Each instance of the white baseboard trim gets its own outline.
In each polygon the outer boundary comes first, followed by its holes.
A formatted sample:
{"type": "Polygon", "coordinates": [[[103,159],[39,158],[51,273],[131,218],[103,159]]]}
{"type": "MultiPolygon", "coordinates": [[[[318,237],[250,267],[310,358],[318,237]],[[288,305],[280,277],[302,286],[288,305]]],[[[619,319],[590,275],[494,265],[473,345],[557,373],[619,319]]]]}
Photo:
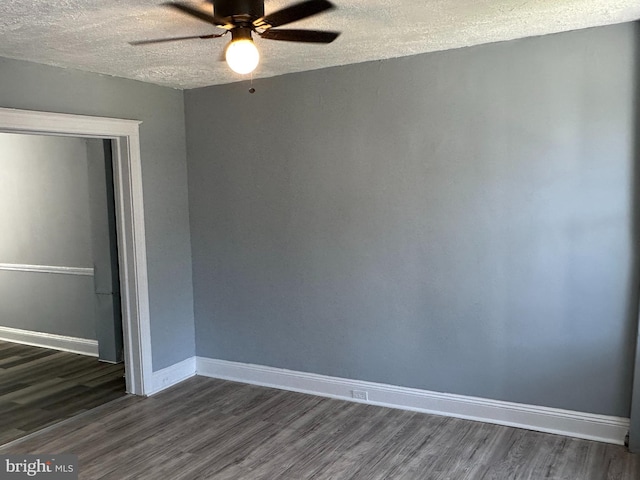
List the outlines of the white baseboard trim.
{"type": "Polygon", "coordinates": [[[180,362],[160,370],[153,372],[152,381],[152,388],[151,392],[147,392],[148,395],[153,395],[159,392],[177,384],[195,375],[196,373],[196,357],[190,357],[180,362]]]}
{"type": "Polygon", "coordinates": [[[288,370],[270,367],[200,357],[196,357],[196,371],[198,375],[317,395],[368,404],[460,418],[508,426],[622,445],[630,425],[630,419],[566,410],[430,391],[288,370]],[[367,393],[368,400],[357,400],[352,397],[354,390],[367,393]]]}
{"type": "Polygon", "coordinates": [[[98,357],[98,341],[96,340],[79,338],[47,333],[30,331],[15,328],[0,326],[0,340],[63,351],[85,355],[94,357],[98,357]]]}

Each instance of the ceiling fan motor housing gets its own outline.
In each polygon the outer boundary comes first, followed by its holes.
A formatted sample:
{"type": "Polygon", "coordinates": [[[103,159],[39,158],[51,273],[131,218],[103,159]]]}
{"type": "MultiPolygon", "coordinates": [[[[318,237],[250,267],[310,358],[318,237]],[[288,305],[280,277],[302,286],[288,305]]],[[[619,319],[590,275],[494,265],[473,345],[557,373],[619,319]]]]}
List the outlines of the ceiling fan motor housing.
{"type": "Polygon", "coordinates": [[[264,4],[263,0],[214,0],[214,11],[216,15],[224,18],[238,16],[249,16],[252,20],[264,17],[264,4]]]}
{"type": "MultiPolygon", "coordinates": [[[[183,36],[183,37],[155,39],[131,43],[137,45],[169,42],[179,40],[202,39],[218,38],[230,32],[232,36],[232,43],[237,43],[241,40],[252,40],[252,33],[259,35],[262,39],[283,41],[326,44],[331,43],[339,36],[340,32],[317,30],[282,29],[278,27],[302,20],[336,7],[328,0],[305,0],[264,16],[264,0],[206,0],[212,7],[213,13],[207,13],[202,10],[182,1],[167,1],[162,5],[212,25],[225,29],[224,33],[218,34],[183,36]]],[[[242,43],[238,47],[246,44],[242,43]]]]}

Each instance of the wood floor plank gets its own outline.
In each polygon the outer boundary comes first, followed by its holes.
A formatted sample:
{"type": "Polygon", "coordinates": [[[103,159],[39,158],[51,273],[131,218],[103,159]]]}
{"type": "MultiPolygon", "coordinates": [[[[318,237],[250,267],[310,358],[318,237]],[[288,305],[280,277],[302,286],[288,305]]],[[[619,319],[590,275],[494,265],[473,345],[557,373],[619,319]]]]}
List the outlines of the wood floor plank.
{"type": "Polygon", "coordinates": [[[0,431],[0,444],[4,444],[26,435],[26,432],[18,429],[13,428],[9,429],[3,427],[0,431]]]}
{"type": "Polygon", "coordinates": [[[640,480],[640,459],[618,446],[494,425],[353,403],[199,377],[194,377],[151,398],[127,397],[4,448],[0,448],[0,453],[45,453],[68,452],[79,455],[81,480],[161,479],[252,480],[508,480],[544,479],[557,480],[640,480]]]}
{"type": "MultiPolygon", "coordinates": [[[[11,393],[16,392],[29,387],[29,385],[25,383],[9,382],[5,384],[0,384],[0,397],[11,393]]],[[[1,369],[0,371],[0,378],[1,376],[1,369]]]]}
{"type": "Polygon", "coordinates": [[[125,381],[123,377],[123,366],[101,363],[95,358],[71,353],[0,341],[0,438],[3,443],[13,440],[125,395],[125,381]]]}

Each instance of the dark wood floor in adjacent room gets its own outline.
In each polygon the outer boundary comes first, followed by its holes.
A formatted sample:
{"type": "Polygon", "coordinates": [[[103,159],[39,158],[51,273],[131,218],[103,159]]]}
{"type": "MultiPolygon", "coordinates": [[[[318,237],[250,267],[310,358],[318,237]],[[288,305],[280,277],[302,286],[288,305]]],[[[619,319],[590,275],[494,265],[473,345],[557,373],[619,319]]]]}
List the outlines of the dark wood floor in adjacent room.
{"type": "Polygon", "coordinates": [[[79,455],[80,479],[91,480],[97,479],[236,480],[346,480],[350,479],[449,480],[549,479],[560,480],[640,480],[640,456],[629,454],[624,447],[463,420],[359,404],[199,377],[195,377],[150,398],[128,396],[3,448],[0,453],[74,453],[79,455]]]}
{"type": "Polygon", "coordinates": [[[97,358],[42,348],[0,341],[0,444],[3,444],[125,395],[124,368],[122,364],[114,365],[99,362],[97,358]]]}

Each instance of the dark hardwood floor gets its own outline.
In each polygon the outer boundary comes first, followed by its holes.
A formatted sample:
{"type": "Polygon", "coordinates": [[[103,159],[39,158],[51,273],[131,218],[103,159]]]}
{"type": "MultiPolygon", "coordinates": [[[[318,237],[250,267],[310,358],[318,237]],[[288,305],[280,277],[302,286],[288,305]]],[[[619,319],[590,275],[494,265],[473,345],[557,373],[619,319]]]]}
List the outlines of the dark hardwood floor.
{"type": "Polygon", "coordinates": [[[114,365],[99,362],[97,358],[42,348],[0,341],[0,444],[3,444],[117,398],[125,395],[124,368],[122,364],[114,365]]]}
{"type": "Polygon", "coordinates": [[[128,396],[0,449],[0,453],[74,453],[79,455],[80,479],[131,479],[194,480],[198,479],[301,480],[395,479],[410,480],[499,480],[503,479],[604,480],[640,480],[640,457],[628,453],[624,447],[463,420],[371,406],[199,377],[195,377],[150,398],[128,396]]]}

